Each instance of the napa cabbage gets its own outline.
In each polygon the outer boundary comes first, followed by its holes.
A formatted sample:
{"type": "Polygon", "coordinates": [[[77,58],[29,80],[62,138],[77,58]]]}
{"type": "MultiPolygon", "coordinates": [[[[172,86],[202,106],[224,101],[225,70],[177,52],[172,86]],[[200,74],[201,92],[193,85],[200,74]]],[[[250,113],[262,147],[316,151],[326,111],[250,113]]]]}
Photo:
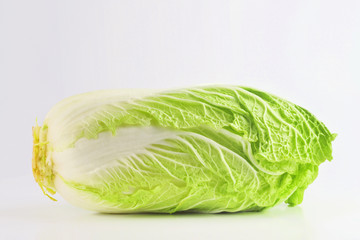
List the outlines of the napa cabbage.
{"type": "Polygon", "coordinates": [[[304,190],[314,181],[318,173],[318,166],[326,160],[332,160],[332,148],[331,143],[335,137],[316,117],[300,106],[268,93],[250,88],[235,86],[209,86],[163,91],[131,90],[113,90],[97,91],[78,95],[65,99],[53,107],[46,117],[42,126],[33,126],[33,171],[35,179],[45,194],[50,197],[57,192],[69,202],[80,207],[100,212],[121,213],[150,212],[172,213],[180,211],[190,211],[216,213],[221,212],[256,211],[284,202],[292,206],[302,203],[304,190]]]}

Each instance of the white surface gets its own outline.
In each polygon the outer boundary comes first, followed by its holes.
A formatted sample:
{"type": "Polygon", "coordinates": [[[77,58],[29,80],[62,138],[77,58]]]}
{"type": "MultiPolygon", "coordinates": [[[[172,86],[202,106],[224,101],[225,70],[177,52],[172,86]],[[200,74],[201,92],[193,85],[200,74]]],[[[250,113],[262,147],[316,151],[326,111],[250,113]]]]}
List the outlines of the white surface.
{"type": "Polygon", "coordinates": [[[359,201],[360,170],[359,151],[360,117],[359,112],[360,94],[360,0],[253,1],[167,1],[111,0],[107,1],[83,0],[76,1],[14,0],[0,0],[0,123],[2,127],[0,142],[1,153],[0,196],[0,239],[54,239],[83,238],[89,239],[120,238],[227,238],[268,239],[360,239],[359,201]],[[102,215],[75,208],[62,201],[54,203],[44,197],[31,177],[32,126],[37,116],[40,122],[55,103],[68,96],[97,89],[116,88],[170,88],[210,83],[236,84],[250,86],[274,93],[307,108],[326,124],[331,131],[339,134],[333,145],[334,161],[321,164],[319,176],[306,192],[303,204],[294,208],[278,207],[259,213],[208,215],[102,215]]]}

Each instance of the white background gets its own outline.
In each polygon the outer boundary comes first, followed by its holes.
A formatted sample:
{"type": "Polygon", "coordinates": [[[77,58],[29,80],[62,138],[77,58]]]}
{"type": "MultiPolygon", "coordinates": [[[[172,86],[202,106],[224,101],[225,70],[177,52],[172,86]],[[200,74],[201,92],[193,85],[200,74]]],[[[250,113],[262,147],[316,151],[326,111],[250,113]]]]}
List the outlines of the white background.
{"type": "Polygon", "coordinates": [[[360,239],[360,169],[359,148],[360,120],[360,0],[253,1],[140,0],[57,0],[0,0],[0,221],[0,239],[64,239],[149,238],[200,239],[232,238],[255,239],[360,239]],[[41,123],[51,106],[66,97],[91,90],[114,88],[171,88],[215,83],[233,84],[255,87],[281,96],[308,109],[324,122],[331,131],[339,134],[333,145],[334,161],[321,164],[319,176],[306,192],[303,204],[292,209],[282,205],[260,213],[201,215],[110,215],[98,214],[73,207],[63,201],[53,202],[44,197],[32,178],[31,167],[32,137],[31,128],[37,116],[41,123]]]}

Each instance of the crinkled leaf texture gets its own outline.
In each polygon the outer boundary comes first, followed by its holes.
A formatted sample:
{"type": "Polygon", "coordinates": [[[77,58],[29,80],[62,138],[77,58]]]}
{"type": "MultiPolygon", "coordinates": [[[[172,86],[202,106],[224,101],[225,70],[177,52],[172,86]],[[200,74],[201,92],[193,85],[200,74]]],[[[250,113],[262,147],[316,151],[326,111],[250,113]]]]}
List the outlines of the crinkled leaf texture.
{"type": "Polygon", "coordinates": [[[169,91],[129,91],[119,90],[99,91],[78,95],[61,101],[50,111],[38,133],[40,139],[36,146],[41,146],[36,159],[42,159],[44,163],[39,163],[37,180],[42,187],[58,192],[68,201],[78,206],[96,211],[113,213],[158,212],[172,213],[177,211],[218,212],[254,211],[273,206],[284,201],[293,206],[302,202],[304,190],[316,178],[319,165],[327,159],[331,161],[331,141],[335,138],[322,123],[306,110],[285,100],[264,92],[249,88],[234,86],[215,86],[191,88],[169,91]]]}

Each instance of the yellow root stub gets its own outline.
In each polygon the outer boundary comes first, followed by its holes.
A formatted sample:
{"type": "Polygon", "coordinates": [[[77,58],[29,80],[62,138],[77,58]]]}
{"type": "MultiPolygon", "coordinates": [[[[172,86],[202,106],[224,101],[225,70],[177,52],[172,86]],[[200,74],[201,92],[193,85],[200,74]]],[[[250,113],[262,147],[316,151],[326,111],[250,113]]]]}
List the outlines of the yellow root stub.
{"type": "Polygon", "coordinates": [[[36,122],[36,126],[32,127],[33,137],[33,145],[32,166],[33,174],[36,181],[38,183],[44,194],[54,201],[57,201],[48,194],[55,194],[56,192],[53,181],[54,177],[52,169],[52,162],[47,160],[47,143],[48,145],[47,138],[47,128],[43,126],[43,127],[39,126],[36,122]]]}

